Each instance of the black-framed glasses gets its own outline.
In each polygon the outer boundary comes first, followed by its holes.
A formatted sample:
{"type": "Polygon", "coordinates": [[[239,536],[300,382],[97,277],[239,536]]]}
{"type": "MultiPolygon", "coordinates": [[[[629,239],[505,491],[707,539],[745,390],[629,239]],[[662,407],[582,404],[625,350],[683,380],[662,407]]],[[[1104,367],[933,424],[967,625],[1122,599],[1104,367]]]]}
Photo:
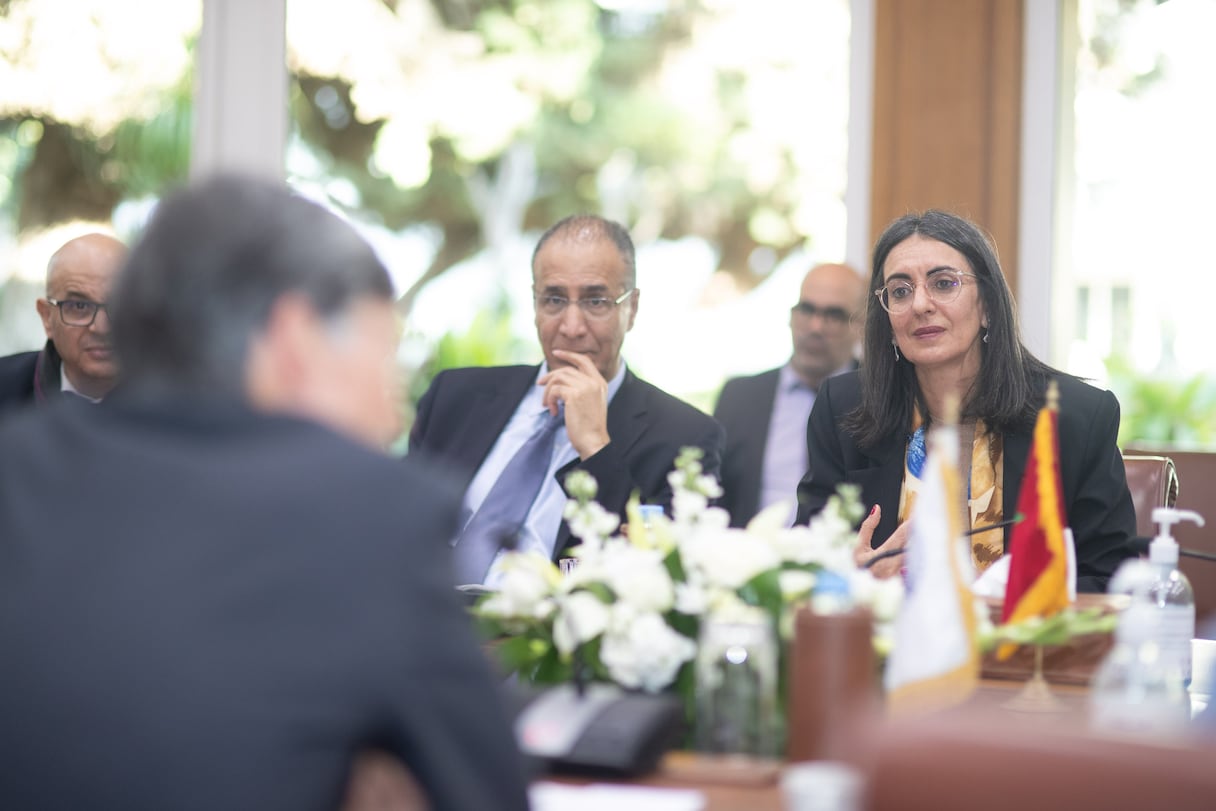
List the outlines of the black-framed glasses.
{"type": "Polygon", "coordinates": [[[47,297],[47,302],[57,308],[62,322],[67,326],[87,327],[93,324],[99,310],[105,310],[108,316],[107,305],[83,299],[74,299],[58,300],[47,297]]]}
{"type": "MultiPolygon", "coordinates": [[[[963,286],[965,277],[978,278],[975,274],[946,268],[929,272],[923,286],[931,301],[940,304],[952,302],[957,298],[963,286]]],[[[918,283],[905,279],[896,279],[889,282],[874,292],[884,309],[891,314],[898,314],[904,312],[911,306],[918,283]]]]}
{"type": "Polygon", "coordinates": [[[832,327],[843,327],[851,321],[851,313],[843,307],[833,306],[820,306],[808,301],[801,300],[791,308],[791,313],[809,319],[817,315],[821,317],[825,325],[832,327]]]}
{"type": "Polygon", "coordinates": [[[555,317],[561,315],[571,303],[576,304],[582,311],[585,316],[595,319],[606,318],[633,293],[635,289],[629,289],[616,298],[610,298],[606,296],[592,296],[573,300],[568,297],[555,294],[541,294],[536,297],[536,306],[538,311],[548,317],[555,317]]]}

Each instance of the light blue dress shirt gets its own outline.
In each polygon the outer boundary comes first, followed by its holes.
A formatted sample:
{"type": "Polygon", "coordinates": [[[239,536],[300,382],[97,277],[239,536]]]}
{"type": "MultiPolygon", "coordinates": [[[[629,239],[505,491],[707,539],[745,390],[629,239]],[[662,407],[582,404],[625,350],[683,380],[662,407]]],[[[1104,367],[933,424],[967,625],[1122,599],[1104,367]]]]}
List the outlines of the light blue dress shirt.
{"type": "MultiPolygon", "coordinates": [[[[797,513],[796,493],[798,483],[809,468],[807,445],[807,423],[817,395],[793,370],[788,363],[780,369],[777,389],[774,399],[764,453],[759,505],[760,510],[780,501],[787,501],[792,505],[785,525],[792,525],[797,513]]],[[[833,376],[849,370],[852,366],[851,362],[833,372],[833,376]]]]}
{"type": "Polygon", "coordinates": [[[808,468],[806,431],[809,417],[816,395],[787,364],[781,368],[767,435],[763,463],[759,506],[761,510],[777,502],[786,501],[792,505],[786,524],[791,526],[796,515],[796,487],[808,468]]]}
{"type": "MultiPolygon", "coordinates": [[[[547,412],[543,404],[543,387],[534,384],[526,393],[466,490],[463,507],[466,525],[484,500],[500,474],[518,450],[539,428],[547,412]]],[[[519,533],[517,550],[536,552],[548,558],[552,556],[567,497],[555,477],[556,471],[578,457],[563,426],[558,429],[546,477],[519,533]]],[[[623,381],[627,367],[621,362],[617,373],[608,383],[607,397],[610,404],[623,381]]],[[[497,569],[502,557],[501,551],[491,566],[485,582],[486,586],[494,586],[499,577],[497,569]]],[[[536,379],[547,373],[547,365],[542,363],[536,379]]]]}

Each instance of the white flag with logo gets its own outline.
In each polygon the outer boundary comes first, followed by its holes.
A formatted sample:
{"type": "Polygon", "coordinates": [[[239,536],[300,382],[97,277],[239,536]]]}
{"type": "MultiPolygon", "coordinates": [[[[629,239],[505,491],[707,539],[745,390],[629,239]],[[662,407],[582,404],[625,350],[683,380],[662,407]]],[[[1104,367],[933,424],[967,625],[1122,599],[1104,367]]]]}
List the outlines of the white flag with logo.
{"type": "Polygon", "coordinates": [[[938,426],[930,431],[925,467],[910,521],[906,548],[907,592],[895,625],[894,646],[886,665],[885,682],[890,707],[895,712],[939,709],[966,700],[978,682],[978,657],[975,641],[976,616],[970,585],[973,578],[969,550],[961,528],[962,495],[955,463],[958,456],[958,436],[954,426],[938,426]]]}

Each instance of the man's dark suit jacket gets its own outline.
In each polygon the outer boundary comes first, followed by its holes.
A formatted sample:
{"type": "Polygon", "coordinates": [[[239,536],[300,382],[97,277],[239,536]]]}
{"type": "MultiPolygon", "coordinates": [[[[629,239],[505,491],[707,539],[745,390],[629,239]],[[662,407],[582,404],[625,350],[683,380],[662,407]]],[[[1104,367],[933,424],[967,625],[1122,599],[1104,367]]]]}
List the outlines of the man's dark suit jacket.
{"type": "MultiPolygon", "coordinates": [[[[1061,394],[1058,427],[1064,509],[1077,549],[1077,591],[1104,591],[1109,577],[1128,554],[1126,543],[1135,535],[1136,521],[1121,455],[1116,443],[1120,414],[1119,405],[1114,395],[1067,376],[1057,377],[1061,394]]],[[[878,548],[895,530],[905,462],[906,435],[891,435],[873,449],[860,449],[849,434],[839,427],[840,419],[860,404],[860,384],[856,371],[827,380],[819,391],[808,425],[810,469],[798,487],[799,502],[798,523],[805,523],[821,510],[840,482],[860,483],[864,505],[880,504],[882,515],[871,544],[878,548]]],[[[1034,427],[1004,434],[1003,513],[1008,519],[1016,514],[1018,497],[1034,427]]],[[[1006,545],[1011,530],[1004,529],[1006,545]]]]}
{"type": "MultiPolygon", "coordinates": [[[[730,512],[732,526],[742,527],[759,512],[767,441],[782,366],[755,375],[732,378],[725,383],[719,396],[714,414],[726,431],[726,444],[722,462],[722,481],[723,493],[721,505],[730,512]]],[[[855,360],[851,368],[858,367],[855,360]]]]}
{"type": "Polygon", "coordinates": [[[525,778],[494,679],[453,590],[447,539],[457,519],[457,494],[420,465],[372,453],[311,422],[253,414],[238,404],[174,398],[149,404],[116,397],[87,410],[62,403],[25,411],[0,424],[0,806],[15,809],[235,809],[332,811],[339,807],[351,753],[370,745],[399,755],[428,793],[433,809],[526,808],[525,778]]]}
{"type": "MultiPolygon", "coordinates": [[[[670,506],[672,491],[666,479],[681,448],[694,445],[704,451],[702,462],[705,473],[718,476],[724,432],[716,420],[628,372],[607,410],[609,444],[587,460],[576,460],[556,472],[559,484],[575,468],[589,472],[599,484],[597,500],[605,509],[623,515],[630,494],[637,489],[642,502],[670,506]]],[[[535,384],[539,366],[507,366],[452,369],[437,375],[419,403],[410,438],[410,454],[421,453],[446,463],[466,489],[529,388],[535,384]]],[[[553,554],[558,555],[572,540],[566,521],[561,522],[553,554]]]]}
{"type": "Polygon", "coordinates": [[[726,430],[726,443],[723,455],[721,480],[723,491],[721,506],[730,512],[732,526],[743,527],[759,510],[765,450],[780,373],[780,367],[756,375],[733,378],[724,383],[713,414],[726,430]]]}
{"type": "Polygon", "coordinates": [[[61,390],[60,359],[52,343],[48,340],[43,350],[20,353],[0,358],[0,415],[39,402],[44,403],[57,397],[61,390]]]}

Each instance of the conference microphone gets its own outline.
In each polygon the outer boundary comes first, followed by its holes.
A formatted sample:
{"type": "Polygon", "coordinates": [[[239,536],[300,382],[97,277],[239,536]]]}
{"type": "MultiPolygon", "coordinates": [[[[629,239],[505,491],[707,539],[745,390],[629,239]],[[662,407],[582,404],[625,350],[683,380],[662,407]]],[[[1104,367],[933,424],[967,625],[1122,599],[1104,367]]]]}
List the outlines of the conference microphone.
{"type": "MultiPolygon", "coordinates": [[[[1022,514],[1018,513],[1011,519],[974,528],[962,533],[962,537],[968,537],[985,532],[1010,526],[1022,520],[1022,514]]],[[[906,552],[905,546],[877,554],[863,564],[863,568],[869,569],[879,561],[893,557],[906,552]]]]}
{"type": "MultiPolygon", "coordinates": [[[[1148,553],[1152,539],[1145,537],[1135,537],[1128,541],[1125,546],[1133,556],[1142,557],[1148,553]]],[[[1216,562],[1216,554],[1179,547],[1178,552],[1180,556],[1200,560],[1216,562]]],[[[902,554],[906,549],[899,548],[880,553],[869,560],[863,567],[868,568],[879,561],[902,554]]],[[[971,535],[988,529],[992,529],[1012,522],[1004,522],[974,530],[966,534],[971,535]]]]}
{"type": "MultiPolygon", "coordinates": [[[[678,696],[672,693],[627,692],[614,685],[594,683],[591,666],[577,645],[572,654],[571,683],[543,688],[514,683],[509,696],[514,716],[514,731],[517,742],[533,769],[558,773],[567,772],[613,776],[635,776],[654,771],[664,753],[677,744],[685,732],[684,707],[678,696]]],[[[562,611],[565,628],[577,639],[577,628],[572,616],[562,611]]]]}

